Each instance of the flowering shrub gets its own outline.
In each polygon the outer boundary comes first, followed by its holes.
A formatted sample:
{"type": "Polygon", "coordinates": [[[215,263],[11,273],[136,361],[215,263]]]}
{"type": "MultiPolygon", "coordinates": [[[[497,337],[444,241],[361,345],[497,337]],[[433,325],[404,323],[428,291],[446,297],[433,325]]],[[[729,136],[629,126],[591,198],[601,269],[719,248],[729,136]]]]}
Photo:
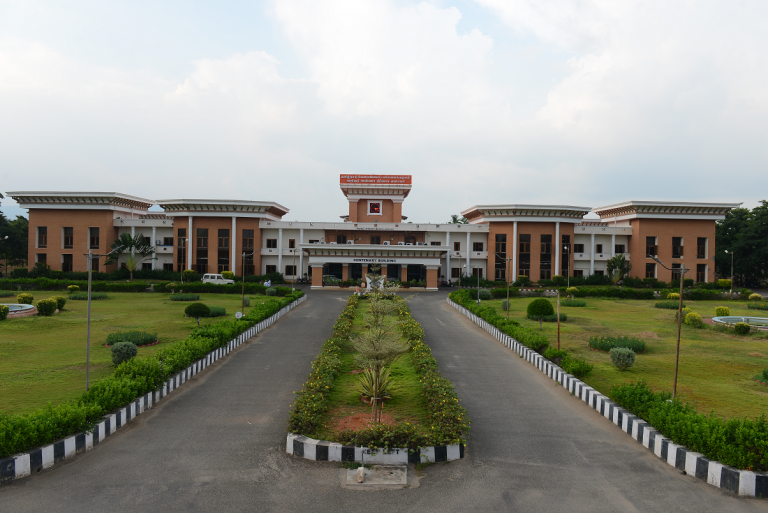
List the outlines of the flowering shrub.
{"type": "Polygon", "coordinates": [[[702,328],[704,325],[701,317],[698,313],[694,312],[689,312],[684,318],[684,323],[693,327],[698,328],[702,328]]]}
{"type": "Polygon", "coordinates": [[[723,307],[719,306],[715,308],[715,315],[719,317],[722,316],[730,316],[730,311],[729,307],[723,307]]]}

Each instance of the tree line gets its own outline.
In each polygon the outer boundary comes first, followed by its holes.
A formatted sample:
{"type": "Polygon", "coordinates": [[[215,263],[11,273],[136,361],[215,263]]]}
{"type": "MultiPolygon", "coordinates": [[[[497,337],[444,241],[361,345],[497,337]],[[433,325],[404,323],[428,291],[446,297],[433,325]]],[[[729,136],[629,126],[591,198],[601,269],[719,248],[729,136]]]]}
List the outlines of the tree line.
{"type": "Polygon", "coordinates": [[[768,277],[768,201],[762,200],[758,206],[751,210],[744,208],[736,208],[731,210],[723,221],[716,221],[716,240],[715,267],[717,275],[722,278],[731,278],[731,263],[733,254],[733,273],[736,284],[748,287],[759,287],[768,277]]]}

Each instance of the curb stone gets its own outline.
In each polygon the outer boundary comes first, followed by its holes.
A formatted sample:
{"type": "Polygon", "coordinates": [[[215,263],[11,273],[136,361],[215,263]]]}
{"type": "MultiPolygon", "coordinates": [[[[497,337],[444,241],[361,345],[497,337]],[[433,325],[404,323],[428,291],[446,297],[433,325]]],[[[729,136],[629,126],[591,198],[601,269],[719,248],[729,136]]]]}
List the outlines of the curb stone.
{"type": "Polygon", "coordinates": [[[673,442],[655,429],[650,424],[615,404],[606,396],[564,371],[559,367],[460,305],[447,298],[449,304],[493,336],[508,348],[515,352],[581,400],[587,404],[669,465],[709,484],[741,496],[756,497],[768,497],[768,473],[736,469],[705,457],[673,442]]]}

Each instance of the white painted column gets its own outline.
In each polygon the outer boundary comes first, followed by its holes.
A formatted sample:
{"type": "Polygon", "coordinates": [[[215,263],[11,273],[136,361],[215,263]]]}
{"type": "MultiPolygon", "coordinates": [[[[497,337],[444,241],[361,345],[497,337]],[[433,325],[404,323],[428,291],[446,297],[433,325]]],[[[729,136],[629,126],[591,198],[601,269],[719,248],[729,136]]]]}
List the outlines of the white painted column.
{"type": "Polygon", "coordinates": [[[594,275],[595,259],[595,235],[593,232],[591,235],[591,243],[590,264],[590,275],[594,275]]]}
{"type": "Polygon", "coordinates": [[[513,282],[517,280],[517,258],[518,250],[517,252],[518,234],[518,222],[514,220],[513,224],[512,257],[512,265],[510,281],[513,282]]]}
{"type": "MultiPolygon", "coordinates": [[[[299,278],[303,278],[303,250],[298,250],[300,251],[299,256],[299,265],[298,276],[299,278]]],[[[300,230],[299,240],[299,244],[303,244],[304,230],[302,227],[300,230]]]]}
{"type": "Polygon", "coordinates": [[[282,267],[282,256],[283,246],[282,242],[283,236],[283,229],[281,228],[279,229],[278,242],[278,262],[277,271],[281,273],[285,272],[284,271],[282,267]]]}
{"type": "Polygon", "coordinates": [[[470,276],[472,275],[471,266],[470,261],[471,263],[470,255],[471,247],[470,245],[471,241],[470,237],[472,232],[468,231],[467,234],[467,246],[466,250],[467,254],[466,262],[467,268],[467,275],[470,276]]]}
{"type": "Polygon", "coordinates": [[[612,234],[611,237],[611,256],[613,257],[616,255],[615,250],[615,234],[612,234]]]}
{"type": "MultiPolygon", "coordinates": [[[[131,226],[131,236],[133,240],[135,237],[135,226],[131,226]]],[[[131,253],[132,255],[135,254],[135,251],[133,247],[131,250],[131,253]]]]}
{"type": "Polygon", "coordinates": [[[552,275],[560,275],[561,270],[560,267],[560,258],[562,249],[562,245],[560,239],[560,223],[558,220],[556,223],[555,246],[555,269],[552,275]]]}
{"type": "Polygon", "coordinates": [[[192,247],[194,242],[193,233],[193,218],[191,214],[188,219],[189,219],[189,223],[187,235],[187,269],[190,270],[192,269],[192,247]]]}
{"type": "Polygon", "coordinates": [[[230,240],[231,242],[231,260],[230,271],[236,273],[236,262],[237,248],[236,225],[236,216],[232,216],[232,227],[230,240]]]}
{"type": "MultiPolygon", "coordinates": [[[[446,280],[450,282],[451,280],[451,269],[450,252],[450,248],[446,255],[446,280]]],[[[446,246],[451,247],[450,238],[450,232],[446,232],[446,246]]]]}
{"type": "Polygon", "coordinates": [[[156,268],[157,257],[156,250],[156,246],[157,242],[156,237],[156,228],[154,225],[152,228],[152,239],[151,243],[153,248],[155,248],[155,251],[153,251],[152,268],[154,271],[156,268]]]}

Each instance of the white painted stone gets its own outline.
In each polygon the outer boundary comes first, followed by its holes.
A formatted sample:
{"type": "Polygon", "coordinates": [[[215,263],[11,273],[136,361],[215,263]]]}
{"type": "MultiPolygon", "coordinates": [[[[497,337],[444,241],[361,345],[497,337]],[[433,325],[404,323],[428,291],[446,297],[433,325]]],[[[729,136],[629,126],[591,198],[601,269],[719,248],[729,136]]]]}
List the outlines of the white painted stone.
{"type": "Polygon", "coordinates": [[[740,471],[739,490],[739,495],[744,496],[755,496],[756,488],[756,476],[754,472],[750,471],[743,470],[740,471]]]}
{"type": "Polygon", "coordinates": [[[356,482],[359,483],[363,483],[365,479],[365,468],[360,466],[357,470],[356,475],[356,482]]]}
{"type": "Polygon", "coordinates": [[[316,446],[318,441],[313,439],[306,438],[304,441],[304,458],[311,460],[316,460],[316,446]]]}
{"type": "Polygon", "coordinates": [[[50,445],[42,447],[42,462],[43,468],[49,468],[53,466],[54,462],[54,452],[53,445],[50,445]]]}
{"type": "Polygon", "coordinates": [[[64,457],[69,458],[75,455],[76,451],[76,440],[74,436],[64,439],[64,457]]]}
{"type": "Polygon", "coordinates": [[[666,438],[657,433],[655,439],[654,453],[658,458],[662,458],[662,447],[663,441],[664,441],[668,440],[666,438]]]}
{"type": "Polygon", "coordinates": [[[675,467],[677,449],[677,445],[670,441],[668,442],[667,459],[667,463],[671,466],[675,467]]]}
{"type": "Polygon", "coordinates": [[[330,443],[328,447],[328,461],[341,461],[342,451],[342,444],[336,443],[330,443]]]}
{"type": "Polygon", "coordinates": [[[435,456],[434,447],[420,448],[421,456],[421,462],[435,462],[435,456]]]}
{"type": "Polygon", "coordinates": [[[15,479],[28,476],[31,474],[31,469],[30,456],[29,453],[14,457],[15,473],[15,479]]]}
{"type": "Polygon", "coordinates": [[[460,446],[458,445],[448,445],[447,448],[447,457],[448,461],[452,461],[460,459],[460,446]]]}
{"type": "Polygon", "coordinates": [[[93,433],[86,433],[85,436],[85,445],[86,451],[91,450],[93,447],[93,433]]]}
{"type": "Polygon", "coordinates": [[[722,463],[714,461],[710,461],[708,468],[708,475],[707,482],[719,488],[721,479],[722,463]]]}
{"type": "Polygon", "coordinates": [[[695,477],[696,469],[696,462],[698,457],[702,457],[703,455],[699,453],[691,452],[687,452],[686,454],[685,467],[685,471],[687,474],[695,477]]]}

